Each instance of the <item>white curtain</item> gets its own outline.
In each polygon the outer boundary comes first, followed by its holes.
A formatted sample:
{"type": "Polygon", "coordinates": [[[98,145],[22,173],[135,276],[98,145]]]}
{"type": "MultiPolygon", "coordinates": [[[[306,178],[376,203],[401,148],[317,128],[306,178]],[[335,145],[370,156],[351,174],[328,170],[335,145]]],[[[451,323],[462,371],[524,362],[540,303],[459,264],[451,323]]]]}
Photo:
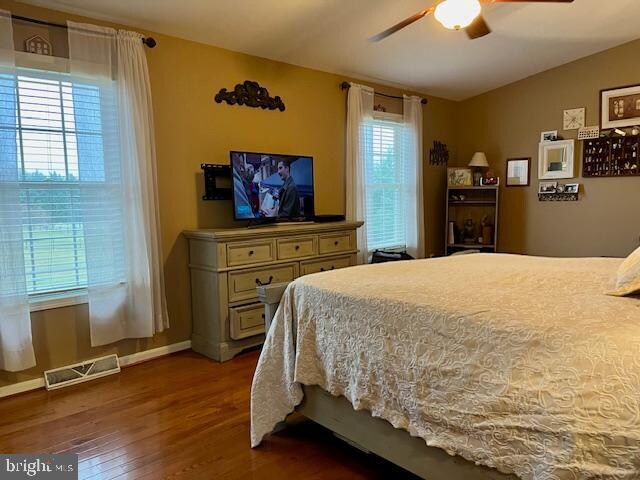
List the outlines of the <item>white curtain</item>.
{"type": "Polygon", "coordinates": [[[20,200],[20,174],[17,161],[16,118],[16,82],[15,59],[11,15],[9,11],[0,10],[0,370],[17,371],[29,368],[35,365],[35,359],[32,341],[29,305],[26,282],[22,220],[22,206],[20,200]]]}
{"type": "Polygon", "coordinates": [[[144,48],[139,34],[69,21],[69,52],[77,135],[82,212],[87,266],[89,309],[92,345],[103,345],[125,338],[148,337],[169,327],[165,296],[160,243],[156,167],[150,87],[144,48]]]}
{"type": "Polygon", "coordinates": [[[416,258],[425,258],[425,242],[423,186],[423,118],[421,98],[414,96],[405,96],[403,98],[403,118],[404,128],[403,151],[404,158],[403,163],[405,170],[405,191],[403,197],[405,211],[406,239],[407,253],[416,258]]]}
{"type": "Polygon", "coordinates": [[[152,332],[159,332],[169,328],[162,261],[163,261],[160,234],[159,201],[157,187],[157,173],[152,98],[145,48],[142,42],[143,37],[140,33],[121,30],[117,34],[119,101],[121,116],[124,175],[125,180],[124,184],[127,188],[126,197],[133,200],[128,209],[129,214],[126,224],[133,228],[126,230],[132,234],[129,243],[132,255],[140,260],[131,266],[130,278],[145,279],[136,297],[138,311],[133,313],[152,319],[152,332]]]}
{"type": "MultiPolygon", "coordinates": [[[[364,221],[366,217],[365,152],[366,143],[363,137],[367,134],[364,127],[365,121],[371,119],[373,115],[374,90],[369,87],[352,83],[348,92],[347,110],[346,169],[346,219],[352,221],[364,221]]],[[[359,252],[358,257],[358,263],[367,263],[368,257],[366,222],[358,231],[357,235],[359,252]]]]}

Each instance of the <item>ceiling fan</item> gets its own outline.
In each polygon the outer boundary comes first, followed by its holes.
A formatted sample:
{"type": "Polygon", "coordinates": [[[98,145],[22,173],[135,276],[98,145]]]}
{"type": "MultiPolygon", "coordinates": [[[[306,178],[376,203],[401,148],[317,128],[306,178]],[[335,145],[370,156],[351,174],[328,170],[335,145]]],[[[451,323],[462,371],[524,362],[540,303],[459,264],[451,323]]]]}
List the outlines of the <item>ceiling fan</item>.
{"type": "Polygon", "coordinates": [[[436,5],[422,10],[384,31],[370,38],[370,41],[376,42],[382,40],[413,23],[433,13],[436,19],[446,28],[456,30],[465,29],[468,36],[472,39],[480,38],[492,32],[481,14],[481,4],[538,2],[549,3],[571,3],[575,0],[443,0],[436,5]]]}

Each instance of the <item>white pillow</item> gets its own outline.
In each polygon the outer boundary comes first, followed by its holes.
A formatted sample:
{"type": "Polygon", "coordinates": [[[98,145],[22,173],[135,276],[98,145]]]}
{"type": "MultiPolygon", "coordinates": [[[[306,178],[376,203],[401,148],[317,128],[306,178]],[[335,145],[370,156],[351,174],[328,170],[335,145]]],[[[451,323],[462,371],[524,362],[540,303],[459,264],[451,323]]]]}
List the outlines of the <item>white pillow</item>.
{"type": "Polygon", "coordinates": [[[609,295],[618,296],[624,296],[636,294],[640,294],[640,246],[626,258],[617,271],[616,285],[615,290],[608,292],[609,295]]]}

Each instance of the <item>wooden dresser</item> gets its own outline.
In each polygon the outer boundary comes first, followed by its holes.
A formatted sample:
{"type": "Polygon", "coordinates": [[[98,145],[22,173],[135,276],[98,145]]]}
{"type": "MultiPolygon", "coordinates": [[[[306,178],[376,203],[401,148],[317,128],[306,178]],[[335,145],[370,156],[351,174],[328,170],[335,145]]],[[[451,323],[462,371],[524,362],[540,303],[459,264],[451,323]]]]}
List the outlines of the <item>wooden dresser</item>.
{"type": "Polygon", "coordinates": [[[189,242],[189,265],[191,276],[191,288],[193,319],[192,349],[219,361],[227,361],[244,349],[264,343],[264,305],[258,301],[256,287],[272,283],[289,282],[303,275],[355,265],[357,256],[356,229],[363,224],[357,221],[313,224],[279,225],[250,229],[190,230],[183,232],[189,242]]]}

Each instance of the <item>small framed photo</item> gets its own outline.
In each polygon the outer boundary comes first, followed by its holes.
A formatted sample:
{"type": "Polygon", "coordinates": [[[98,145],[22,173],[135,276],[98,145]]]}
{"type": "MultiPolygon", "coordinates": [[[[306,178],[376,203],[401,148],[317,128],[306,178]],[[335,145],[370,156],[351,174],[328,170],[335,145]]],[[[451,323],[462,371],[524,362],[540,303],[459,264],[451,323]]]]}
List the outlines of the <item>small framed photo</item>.
{"type": "Polygon", "coordinates": [[[538,193],[543,194],[549,194],[556,193],[558,185],[558,182],[540,182],[539,184],[539,188],[538,193]]]}
{"type": "Polygon", "coordinates": [[[558,132],[557,130],[555,131],[545,131],[541,132],[540,142],[556,141],[558,138],[558,132]]]}
{"type": "Polygon", "coordinates": [[[448,185],[449,187],[472,186],[473,184],[473,179],[472,170],[469,168],[451,168],[451,167],[447,169],[448,185]]]}
{"type": "Polygon", "coordinates": [[[575,184],[568,184],[564,185],[564,193],[570,193],[575,194],[579,193],[579,184],[577,183],[575,184]]]}
{"type": "Polygon", "coordinates": [[[640,124],[640,85],[630,86],[601,90],[600,95],[600,129],[610,129],[630,127],[640,124]]]}
{"type": "Polygon", "coordinates": [[[518,186],[529,186],[530,182],[530,171],[531,157],[526,158],[515,158],[507,159],[506,184],[507,187],[518,186]]]}

